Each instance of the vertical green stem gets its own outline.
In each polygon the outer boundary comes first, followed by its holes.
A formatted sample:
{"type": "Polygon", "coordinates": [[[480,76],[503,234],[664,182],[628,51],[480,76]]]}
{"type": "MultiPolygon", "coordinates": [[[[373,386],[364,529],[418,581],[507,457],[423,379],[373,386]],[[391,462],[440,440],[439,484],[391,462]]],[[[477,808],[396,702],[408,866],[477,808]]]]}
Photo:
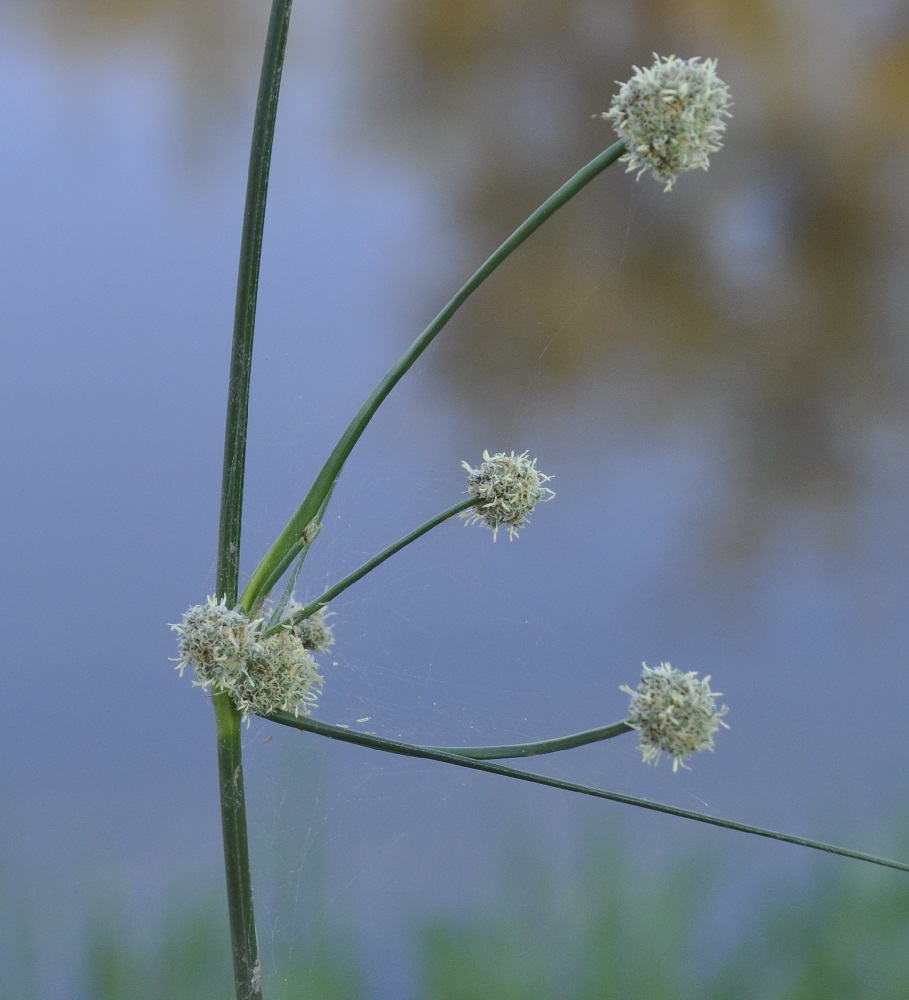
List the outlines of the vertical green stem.
{"type": "Polygon", "coordinates": [[[220,693],[213,697],[217,726],[218,760],[223,842],[236,995],[237,1000],[261,1000],[261,978],[252,897],[252,889],[249,859],[241,744],[241,719],[228,694],[220,693]]]}
{"type": "MultiPolygon", "coordinates": [[[[272,145],[292,0],[273,0],[265,47],[252,138],[240,254],[227,409],[217,568],[217,595],[232,607],[237,599],[250,380],[259,272],[272,145]]],[[[214,695],[226,881],[237,1000],[261,1000],[261,976],[254,920],[248,846],[239,715],[227,694],[214,695]]]]}
{"type": "Polygon", "coordinates": [[[219,539],[217,593],[230,606],[235,605],[238,586],[248,407],[257,294],[270,163],[279,93],[292,0],[273,0],[264,56],[251,145],[247,191],[241,242],[227,410],[219,539]]]}

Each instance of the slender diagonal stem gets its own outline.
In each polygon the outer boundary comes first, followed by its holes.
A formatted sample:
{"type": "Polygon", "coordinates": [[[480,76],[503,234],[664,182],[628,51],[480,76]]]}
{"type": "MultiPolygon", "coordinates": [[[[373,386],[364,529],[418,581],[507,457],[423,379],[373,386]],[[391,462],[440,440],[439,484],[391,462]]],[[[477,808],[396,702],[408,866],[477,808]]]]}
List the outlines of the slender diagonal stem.
{"type": "Polygon", "coordinates": [[[406,546],[421,537],[433,528],[479,503],[481,498],[474,496],[463,500],[425,522],[414,530],[383,550],[326,591],[319,597],[296,612],[286,621],[278,622],[267,630],[267,634],[272,634],[290,623],[300,622],[309,617],[344,591],[406,546]]]}
{"type": "Polygon", "coordinates": [[[264,717],[279,724],[372,749],[400,755],[437,761],[615,802],[810,849],[909,873],[909,863],[884,858],[855,850],[672,806],[646,799],[567,781],[466,756],[459,749],[433,748],[389,739],[336,726],[332,726],[288,713],[276,713],[264,717]]]}
{"type": "Polygon", "coordinates": [[[625,152],[624,142],[618,141],[598,155],[566,182],[528,217],[472,275],[413,343],[371,393],[340,438],[302,503],[255,570],[241,597],[241,603],[248,611],[291,564],[305,526],[312,521],[328,491],[333,488],[352,449],[383,401],[469,297],[516,249],[550,217],[625,152]]]}
{"type": "MultiPolygon", "coordinates": [[[[227,409],[218,549],[217,593],[231,607],[237,598],[250,381],[258,282],[272,144],[292,0],[273,0],[265,47],[251,147],[247,191],[241,243],[227,409]]],[[[248,847],[239,714],[226,693],[214,697],[225,866],[235,982],[236,1000],[261,1000],[261,978],[253,908],[248,847]]]]}

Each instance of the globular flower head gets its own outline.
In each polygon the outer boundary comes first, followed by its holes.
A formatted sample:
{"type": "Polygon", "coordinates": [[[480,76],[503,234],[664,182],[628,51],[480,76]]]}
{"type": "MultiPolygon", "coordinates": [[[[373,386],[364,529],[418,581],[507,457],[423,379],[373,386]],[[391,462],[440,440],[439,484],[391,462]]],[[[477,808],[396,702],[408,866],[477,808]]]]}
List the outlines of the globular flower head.
{"type": "Polygon", "coordinates": [[[468,491],[481,499],[475,507],[461,513],[467,524],[484,523],[492,528],[495,541],[499,527],[505,527],[511,539],[515,538],[538,502],[546,502],[554,498],[555,493],[543,485],[552,478],[536,469],[536,459],[530,460],[526,451],[520,455],[500,453],[491,456],[488,451],[483,451],[484,462],[476,469],[465,462],[461,463],[468,473],[468,491]]]}
{"type": "Polygon", "coordinates": [[[699,681],[696,672],[683,673],[664,663],[656,668],[649,668],[645,662],[640,683],[635,691],[624,684],[620,689],[632,696],[627,723],[639,732],[641,753],[645,762],[656,764],[664,751],[673,757],[674,772],[695,751],[714,748],[713,735],[721,727],[729,728],[722,719],[729,709],[724,705],[718,709],[714,701],[721,693],[710,691],[708,675],[699,681]]]}
{"type": "Polygon", "coordinates": [[[328,652],[334,644],[334,634],[331,626],[326,619],[333,614],[321,608],[306,618],[299,621],[293,621],[292,617],[295,611],[301,610],[304,606],[293,600],[288,604],[286,617],[289,621],[286,627],[298,637],[305,648],[314,652],[328,652]]]}
{"type": "Polygon", "coordinates": [[[196,676],[196,684],[213,692],[229,694],[235,706],[247,720],[251,714],[268,714],[280,710],[308,714],[308,705],[316,700],[317,693],[314,689],[323,683],[315,661],[299,636],[287,628],[266,637],[261,619],[251,620],[241,608],[229,609],[224,602],[209,598],[206,604],[189,608],[180,623],[172,626],[179,636],[179,653],[177,668],[182,676],[185,667],[190,665],[196,676]]]}
{"type": "Polygon", "coordinates": [[[170,626],[179,634],[177,669],[182,677],[185,666],[191,666],[196,676],[198,685],[204,687],[214,686],[220,690],[232,690],[244,672],[246,662],[259,635],[260,622],[252,622],[241,608],[231,609],[222,601],[209,597],[206,604],[190,607],[183,616],[182,623],[170,626]]]}
{"type": "Polygon", "coordinates": [[[601,116],[611,122],[628,150],[620,159],[628,164],[627,170],[642,173],[648,169],[670,191],[679,172],[696,168],[708,169],[708,154],[721,148],[720,138],[726,127],[724,119],[729,117],[730,95],[728,88],[716,75],[716,60],[694,58],[684,61],[671,56],[662,59],[654,53],[655,63],[642,71],[637,66],[633,75],[613,98],[610,109],[601,116]]]}
{"type": "Polygon", "coordinates": [[[318,667],[311,654],[293,632],[285,629],[263,638],[255,647],[246,667],[244,679],[231,692],[235,705],[245,718],[254,713],[266,715],[279,711],[292,711],[296,714],[309,715],[309,705],[315,702],[324,679],[318,673],[318,667]]]}

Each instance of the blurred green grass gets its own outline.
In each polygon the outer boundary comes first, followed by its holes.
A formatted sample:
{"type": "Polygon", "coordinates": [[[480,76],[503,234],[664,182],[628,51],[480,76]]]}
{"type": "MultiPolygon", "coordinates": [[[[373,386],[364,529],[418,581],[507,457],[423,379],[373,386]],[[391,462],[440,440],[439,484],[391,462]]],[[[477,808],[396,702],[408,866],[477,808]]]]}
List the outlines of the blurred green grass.
{"type": "MultiPolygon", "coordinates": [[[[690,1000],[707,997],[716,1000],[904,1000],[909,994],[909,879],[900,874],[829,859],[814,859],[804,879],[783,873],[771,883],[748,888],[747,872],[704,852],[689,852],[671,864],[649,869],[627,847],[611,842],[587,848],[571,869],[524,848],[503,852],[497,883],[484,901],[453,915],[451,911],[415,921],[401,934],[415,958],[419,996],[428,1000],[690,1000]]],[[[226,914],[219,886],[203,898],[173,900],[158,920],[143,922],[103,895],[87,910],[74,967],[62,970],[67,996],[92,1000],[224,1000],[233,996],[226,914]]],[[[348,926],[339,923],[277,946],[278,934],[262,933],[265,996],[271,1000],[371,1000],[379,995],[367,981],[362,944],[348,926]]],[[[54,924],[4,879],[0,884],[0,938],[6,974],[4,995],[26,999],[47,996],[46,955],[53,953],[54,924]]],[[[909,837],[902,836],[895,853],[906,855],[909,837]]],[[[283,924],[286,916],[271,914],[272,923],[283,924]]]]}
{"type": "Polygon", "coordinates": [[[567,888],[536,863],[528,870],[515,866],[493,910],[460,918],[440,917],[418,930],[426,997],[435,1000],[553,1000],[704,1000],[855,1000],[866,996],[888,1000],[909,997],[909,881],[866,866],[814,861],[804,882],[782,874],[772,883],[747,890],[747,874],[702,853],[691,853],[669,868],[650,872],[632,870],[629,852],[610,848],[590,851],[567,888]]]}

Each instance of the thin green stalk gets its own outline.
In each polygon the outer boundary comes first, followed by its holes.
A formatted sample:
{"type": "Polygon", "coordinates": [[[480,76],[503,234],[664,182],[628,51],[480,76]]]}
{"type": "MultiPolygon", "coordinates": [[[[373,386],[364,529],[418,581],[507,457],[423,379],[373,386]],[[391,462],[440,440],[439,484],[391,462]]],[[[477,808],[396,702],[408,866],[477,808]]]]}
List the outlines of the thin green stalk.
{"type": "Polygon", "coordinates": [[[625,152],[624,142],[618,141],[602,152],[551,195],[483,264],[467,281],[379,383],[343,433],[302,503],[255,570],[241,597],[241,603],[248,611],[289,566],[304,528],[311,522],[328,491],[333,488],[352,449],[385,398],[474,291],[534,232],[552,215],[625,152]]]}
{"type": "Polygon", "coordinates": [[[465,747],[424,747],[430,750],[453,754],[477,760],[489,760],[521,758],[559,752],[617,737],[634,730],[625,720],[562,737],[520,744],[465,747]]]}
{"type": "Polygon", "coordinates": [[[228,694],[223,692],[213,696],[217,725],[217,746],[223,841],[230,927],[231,931],[236,1000],[261,1000],[261,977],[252,900],[252,888],[249,860],[241,743],[241,719],[228,694]]]}
{"type": "MultiPolygon", "coordinates": [[[[247,191],[241,242],[227,408],[218,549],[217,593],[231,607],[237,598],[250,380],[258,283],[272,145],[292,0],[273,0],[263,59],[250,154],[247,191]]],[[[261,978],[252,900],[240,734],[240,716],[227,694],[214,695],[225,867],[236,995],[237,1000],[261,1000],[261,978]]]]}
{"type": "Polygon", "coordinates": [[[250,380],[259,274],[272,146],[292,0],[273,0],[265,47],[252,137],[241,242],[228,394],[219,535],[217,593],[231,607],[237,601],[250,380]]]}
{"type": "MultiPolygon", "coordinates": [[[[297,553],[298,557],[297,562],[288,579],[282,596],[271,610],[269,616],[269,626],[279,622],[283,617],[287,606],[292,598],[297,578],[311,546],[320,533],[322,525],[322,518],[333,491],[329,491],[315,519],[305,530],[301,538],[297,553]]],[[[269,627],[267,631],[270,635],[278,629],[269,627]]]]}
{"type": "Polygon", "coordinates": [[[369,748],[399,755],[432,760],[615,802],[710,825],[869,863],[909,873],[909,863],[884,858],[846,848],[672,806],[633,796],[566,781],[465,756],[461,752],[406,743],[325,724],[287,713],[277,713],[263,717],[286,726],[369,748]]]}
{"type": "MultiPolygon", "coordinates": [[[[328,492],[315,516],[304,529],[300,538],[290,553],[290,560],[300,555],[302,562],[308,552],[309,547],[321,531],[324,514],[332,495],[334,486],[328,492]]],[[[255,604],[249,610],[254,613],[257,606],[261,607],[265,599],[279,580],[283,572],[283,570],[266,581],[255,604]]],[[[293,589],[294,581],[289,581],[286,590],[288,598],[293,589]]],[[[273,620],[275,616],[274,610],[271,616],[273,620]]]]}
{"type": "MultiPolygon", "coordinates": [[[[410,744],[400,744],[433,754],[444,754],[477,760],[489,760],[527,757],[559,752],[617,737],[635,730],[623,720],[608,725],[560,737],[527,743],[504,745],[450,747],[410,744]]],[[[294,716],[289,713],[277,713],[272,716],[262,716],[273,721],[305,731],[332,738],[345,739],[340,733],[350,733],[349,728],[323,723],[309,717],[294,716]]],[[[370,734],[354,733],[363,740],[352,740],[366,746],[373,746],[372,740],[378,741],[376,749],[386,749],[388,741],[370,734]]]]}
{"type": "MultiPolygon", "coordinates": [[[[294,623],[302,621],[330,603],[337,596],[406,546],[428,532],[433,528],[479,503],[481,498],[475,496],[461,501],[432,518],[376,555],[326,591],[322,595],[293,614],[289,620],[294,623]]],[[[273,634],[289,623],[286,621],[277,623],[268,629],[266,634],[273,634]]]]}
{"type": "MultiPolygon", "coordinates": [[[[624,719],[595,729],[586,729],[582,732],[529,743],[506,743],[482,747],[432,747],[417,743],[400,743],[416,750],[424,750],[429,754],[446,754],[456,757],[465,757],[471,760],[503,760],[516,757],[535,757],[547,753],[554,753],[608,740],[634,731],[624,719]]],[[[286,726],[333,739],[346,740],[344,733],[353,733],[356,738],[348,741],[381,750],[387,750],[389,741],[371,733],[359,733],[344,726],[334,726],[306,716],[292,715],[287,711],[261,717],[286,726]]]]}

